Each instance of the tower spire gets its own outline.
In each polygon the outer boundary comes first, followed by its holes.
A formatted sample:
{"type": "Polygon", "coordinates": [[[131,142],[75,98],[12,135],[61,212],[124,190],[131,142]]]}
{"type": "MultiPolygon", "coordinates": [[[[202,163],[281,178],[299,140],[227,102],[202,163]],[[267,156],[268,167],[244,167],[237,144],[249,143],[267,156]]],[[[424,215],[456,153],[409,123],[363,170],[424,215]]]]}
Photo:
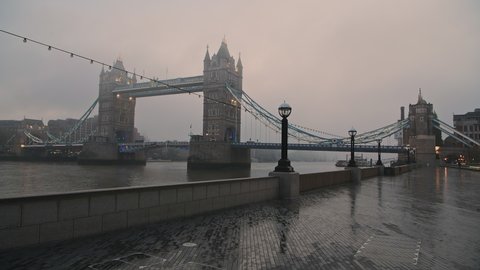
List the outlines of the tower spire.
{"type": "Polygon", "coordinates": [[[417,104],[425,104],[427,103],[423,98],[421,90],[421,88],[419,88],[418,100],[417,104]]]}
{"type": "Polygon", "coordinates": [[[239,56],[237,64],[236,68],[237,66],[237,70],[241,75],[243,71],[243,67],[241,59],[241,53],[239,53],[239,56]]]}
{"type": "Polygon", "coordinates": [[[209,47],[207,44],[207,48],[206,53],[204,59],[204,69],[208,69],[210,65],[211,59],[209,53],[209,47]]]}

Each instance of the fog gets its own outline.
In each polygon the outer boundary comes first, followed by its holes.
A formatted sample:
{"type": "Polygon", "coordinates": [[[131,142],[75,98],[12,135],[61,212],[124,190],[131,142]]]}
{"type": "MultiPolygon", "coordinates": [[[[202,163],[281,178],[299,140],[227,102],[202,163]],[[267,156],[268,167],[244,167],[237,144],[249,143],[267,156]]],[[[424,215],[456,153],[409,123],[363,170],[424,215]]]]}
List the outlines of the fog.
{"type": "MultiPolygon", "coordinates": [[[[2,1],[0,8],[0,28],[108,63],[121,57],[127,69],[150,77],[169,78],[202,75],[203,59],[208,44],[211,55],[217,51],[223,38],[226,38],[230,52],[237,60],[240,52],[244,68],[243,89],[258,102],[272,113],[285,99],[293,108],[290,122],[344,136],[353,125],[360,133],[392,123],[399,118],[399,107],[416,103],[419,87],[428,102],[432,103],[440,119],[452,124],[452,113],[462,114],[479,107],[480,93],[480,1],[446,1],[436,0],[414,1],[195,1],[76,1],[2,1]]],[[[36,45],[0,32],[0,119],[21,119],[25,117],[45,120],[80,117],[98,96],[98,78],[101,67],[36,45]]],[[[202,133],[202,99],[187,95],[138,98],[136,110],[136,127],[152,140],[187,139],[190,132],[202,133]]],[[[244,135],[248,137],[252,132],[247,125],[244,135]]]]}

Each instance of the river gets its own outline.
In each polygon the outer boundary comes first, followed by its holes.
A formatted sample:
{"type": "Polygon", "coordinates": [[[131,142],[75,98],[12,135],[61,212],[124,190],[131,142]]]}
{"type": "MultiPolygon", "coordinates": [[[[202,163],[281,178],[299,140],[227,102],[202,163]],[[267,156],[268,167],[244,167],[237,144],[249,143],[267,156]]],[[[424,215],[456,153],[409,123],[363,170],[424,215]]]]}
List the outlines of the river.
{"type": "MultiPolygon", "coordinates": [[[[79,165],[73,162],[56,163],[38,162],[0,162],[0,198],[3,198],[54,193],[96,189],[117,187],[136,186],[163,185],[174,184],[195,181],[244,177],[258,177],[265,176],[276,167],[277,163],[252,163],[251,170],[216,170],[187,172],[187,162],[148,162],[146,166],[109,166],[79,165]]],[[[305,173],[339,170],[343,169],[334,166],[334,162],[291,162],[296,172],[305,173]]]]}

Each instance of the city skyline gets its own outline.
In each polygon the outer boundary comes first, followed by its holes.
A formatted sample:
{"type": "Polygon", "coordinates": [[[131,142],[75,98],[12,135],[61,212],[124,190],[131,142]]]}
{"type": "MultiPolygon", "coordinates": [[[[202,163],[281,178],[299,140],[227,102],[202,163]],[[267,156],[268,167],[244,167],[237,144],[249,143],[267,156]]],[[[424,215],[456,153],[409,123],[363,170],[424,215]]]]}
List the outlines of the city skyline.
{"type": "MultiPolygon", "coordinates": [[[[456,2],[440,1],[382,3],[378,0],[347,4],[307,1],[291,4],[270,1],[237,3],[216,1],[201,3],[186,1],[130,7],[128,2],[86,2],[70,4],[54,1],[40,4],[6,1],[0,13],[0,28],[109,63],[121,56],[127,69],[149,77],[170,78],[199,75],[203,73],[202,62],[208,44],[211,55],[217,51],[224,36],[235,59],[241,55],[244,68],[243,89],[259,103],[275,114],[277,106],[285,100],[293,107],[291,122],[344,136],[352,125],[361,133],[396,121],[400,116],[400,107],[416,103],[419,87],[427,103],[432,103],[440,119],[452,124],[452,115],[466,113],[479,107],[480,93],[480,80],[477,75],[480,65],[480,36],[475,34],[480,30],[479,5],[473,1],[456,2]]],[[[101,67],[45,49],[2,34],[0,40],[2,45],[0,71],[0,118],[18,120],[24,117],[48,120],[80,117],[98,95],[98,86],[101,67]]],[[[143,98],[137,100],[135,125],[151,139],[186,139],[192,124],[194,133],[201,133],[203,100],[186,95],[178,96],[143,98]]]]}

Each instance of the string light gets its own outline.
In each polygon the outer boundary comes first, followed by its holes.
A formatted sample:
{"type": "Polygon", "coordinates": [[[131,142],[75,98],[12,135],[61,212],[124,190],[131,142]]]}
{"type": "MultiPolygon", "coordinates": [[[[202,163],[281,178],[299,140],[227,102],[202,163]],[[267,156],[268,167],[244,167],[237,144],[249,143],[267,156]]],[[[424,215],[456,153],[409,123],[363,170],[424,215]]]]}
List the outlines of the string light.
{"type": "MultiPolygon", "coordinates": [[[[29,40],[33,43],[43,46],[46,46],[49,51],[53,49],[63,53],[69,54],[72,59],[75,56],[88,61],[92,64],[96,63],[103,66],[108,66],[109,70],[115,69],[113,70],[123,71],[128,76],[129,73],[135,75],[135,73],[130,72],[130,71],[112,66],[100,61],[77,54],[70,51],[66,50],[31,39],[27,39],[27,37],[24,37],[11,32],[0,29],[0,32],[23,39],[24,44],[29,40]]],[[[227,106],[236,107],[233,105],[228,102],[226,102],[203,95],[191,92],[191,91],[180,88],[182,87],[175,86],[165,82],[159,81],[158,80],[141,75],[140,78],[141,80],[145,79],[155,83],[163,85],[170,88],[176,89],[183,92],[196,95],[200,98],[204,97],[205,100],[213,102],[217,104],[223,104],[225,108],[227,106]]],[[[239,107],[244,106],[245,111],[254,116],[256,120],[262,122],[259,118],[259,114],[249,109],[239,102],[239,107]]],[[[332,136],[341,137],[338,136],[315,130],[307,128],[297,125],[291,125],[305,129],[332,136]]],[[[275,125],[275,129],[271,128],[270,121],[268,121],[269,127],[273,130],[277,131],[278,127],[275,125]]]]}

